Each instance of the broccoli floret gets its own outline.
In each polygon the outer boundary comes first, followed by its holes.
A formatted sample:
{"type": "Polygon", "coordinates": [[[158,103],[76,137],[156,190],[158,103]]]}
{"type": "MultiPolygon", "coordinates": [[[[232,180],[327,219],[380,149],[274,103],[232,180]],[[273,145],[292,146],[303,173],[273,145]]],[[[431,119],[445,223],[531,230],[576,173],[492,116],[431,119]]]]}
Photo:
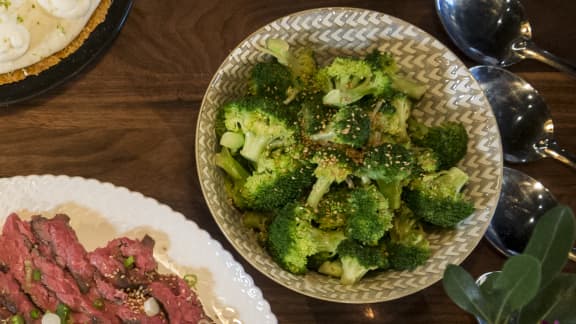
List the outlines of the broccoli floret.
{"type": "Polygon", "coordinates": [[[356,171],[357,176],[373,180],[380,180],[386,182],[405,179],[411,176],[413,171],[415,161],[411,151],[401,144],[390,143],[386,143],[379,146],[368,148],[365,152],[362,164],[356,171]]]}
{"type": "Polygon", "coordinates": [[[258,242],[264,245],[267,240],[268,232],[268,226],[272,218],[271,214],[267,213],[251,211],[247,211],[242,214],[242,222],[244,226],[253,230],[256,234],[258,242]]]}
{"type": "Polygon", "coordinates": [[[268,228],[268,235],[267,248],[272,258],[284,269],[295,274],[304,274],[307,270],[308,258],[320,252],[335,253],[338,246],[345,238],[344,234],[340,231],[323,231],[317,228],[312,225],[313,213],[309,208],[297,203],[289,203],[280,210],[273,219],[268,228]]]}
{"type": "Polygon", "coordinates": [[[347,57],[337,57],[328,65],[322,68],[318,72],[317,77],[320,87],[325,93],[323,100],[324,104],[338,106],[345,106],[355,102],[366,96],[370,95],[378,97],[391,90],[391,82],[388,76],[382,71],[373,71],[371,65],[362,59],[347,57]]]}
{"type": "Polygon", "coordinates": [[[378,242],[391,227],[392,223],[393,214],[389,207],[387,200],[374,185],[369,185],[356,188],[350,192],[348,200],[348,213],[345,231],[347,237],[354,239],[365,245],[376,246],[378,242]]]}
{"type": "Polygon", "coordinates": [[[415,159],[411,151],[401,144],[391,143],[387,143],[377,146],[371,147],[365,151],[364,159],[360,167],[356,170],[355,174],[363,179],[366,184],[372,180],[376,181],[380,190],[388,200],[392,209],[397,209],[401,202],[402,191],[405,184],[412,176],[415,165],[415,159]]]}
{"type": "Polygon", "coordinates": [[[416,217],[428,223],[442,227],[453,227],[459,222],[473,213],[474,209],[473,203],[468,200],[461,191],[463,187],[467,182],[469,177],[466,173],[455,167],[453,168],[422,176],[412,181],[405,192],[405,200],[406,204],[414,213],[416,217]]]}
{"type": "Polygon", "coordinates": [[[356,166],[353,160],[347,156],[345,152],[333,147],[324,147],[315,152],[312,158],[311,162],[316,165],[314,170],[315,182],[307,198],[307,205],[315,209],[324,195],[329,191],[332,184],[336,183],[340,183],[346,180],[354,171],[356,166]]]}
{"type": "Polygon", "coordinates": [[[390,53],[382,52],[375,50],[366,56],[366,61],[371,65],[374,70],[378,70],[379,69],[385,72],[391,81],[391,87],[396,91],[404,93],[413,99],[418,100],[423,96],[426,91],[427,87],[424,85],[408,78],[409,77],[403,76],[398,74],[399,70],[395,60],[390,53]]]}
{"type": "Polygon", "coordinates": [[[229,102],[223,106],[225,125],[228,131],[240,133],[244,134],[244,144],[240,152],[243,157],[254,162],[258,161],[263,152],[273,148],[290,145],[295,142],[295,135],[299,132],[297,124],[293,117],[291,117],[288,110],[279,108],[275,102],[268,99],[257,97],[247,97],[242,99],[229,102]]]}
{"type": "Polygon", "coordinates": [[[381,247],[374,247],[364,246],[350,239],[342,241],[338,247],[337,252],[342,265],[342,273],[340,279],[341,283],[348,285],[356,283],[366,275],[369,271],[379,269],[384,269],[388,267],[388,262],[386,254],[382,251],[381,247]]]}
{"type": "Polygon", "coordinates": [[[388,244],[389,260],[391,268],[398,270],[411,270],[423,264],[427,261],[431,254],[430,246],[425,233],[419,221],[415,218],[410,209],[403,207],[394,218],[393,222],[393,226],[390,232],[390,240],[388,244]]]}
{"type": "Polygon", "coordinates": [[[244,182],[241,187],[240,191],[243,202],[241,205],[245,208],[261,211],[272,211],[298,198],[308,190],[314,181],[313,174],[313,167],[308,163],[295,159],[291,156],[282,152],[276,152],[272,156],[261,158],[257,164],[257,168],[244,182]]]}
{"type": "Polygon", "coordinates": [[[323,197],[320,201],[317,207],[315,221],[320,229],[327,230],[343,229],[346,224],[347,215],[349,211],[349,202],[348,204],[349,190],[346,188],[339,188],[335,190],[331,190],[326,194],[323,197]]]}
{"type": "Polygon", "coordinates": [[[293,100],[297,92],[293,87],[293,79],[291,71],[285,66],[279,63],[275,60],[257,63],[252,69],[250,78],[248,82],[248,92],[251,94],[256,96],[267,97],[276,101],[279,101],[287,104],[293,100]]]}
{"type": "Polygon", "coordinates": [[[416,169],[415,173],[418,174],[428,173],[432,173],[436,172],[440,170],[440,162],[438,157],[436,153],[432,150],[428,148],[422,148],[414,146],[412,148],[413,155],[416,157],[416,169]]]}
{"type": "Polygon", "coordinates": [[[369,141],[370,145],[375,146],[386,142],[405,143],[409,142],[410,139],[408,135],[408,125],[407,121],[409,118],[411,113],[412,103],[406,95],[401,94],[397,94],[388,101],[382,101],[375,111],[371,115],[371,132],[369,141]]]}
{"type": "Polygon", "coordinates": [[[341,107],[330,119],[325,128],[310,137],[314,141],[322,142],[324,141],[346,145],[356,148],[360,148],[364,146],[370,135],[370,119],[368,113],[361,107],[354,105],[345,107],[341,107]]]}
{"type": "Polygon", "coordinates": [[[301,107],[298,113],[298,119],[300,123],[300,127],[303,137],[304,138],[310,140],[311,136],[321,132],[326,127],[329,120],[337,111],[336,107],[325,106],[322,102],[322,96],[319,94],[309,94],[311,95],[304,96],[300,102],[301,107]]]}
{"type": "Polygon", "coordinates": [[[409,129],[410,137],[413,143],[418,146],[429,148],[435,152],[439,160],[439,168],[445,170],[454,166],[467,154],[468,139],[468,135],[462,123],[450,121],[445,122],[438,126],[428,127],[411,119],[409,122],[409,129]]]}
{"type": "Polygon", "coordinates": [[[263,52],[271,55],[276,58],[277,62],[286,67],[291,73],[291,83],[292,85],[289,91],[293,97],[300,92],[315,92],[315,76],[317,73],[317,65],[314,53],[312,49],[305,47],[294,49],[283,39],[267,39],[265,48],[258,48],[263,52]]]}

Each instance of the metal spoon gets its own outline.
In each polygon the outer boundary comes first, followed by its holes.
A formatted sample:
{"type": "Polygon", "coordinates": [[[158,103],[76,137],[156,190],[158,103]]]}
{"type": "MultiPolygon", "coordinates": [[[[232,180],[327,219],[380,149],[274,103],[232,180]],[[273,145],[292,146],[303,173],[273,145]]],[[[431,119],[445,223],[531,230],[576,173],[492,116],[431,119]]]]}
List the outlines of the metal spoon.
{"type": "MultiPolygon", "coordinates": [[[[541,183],[527,175],[515,169],[504,167],[502,189],[499,201],[494,215],[485,235],[486,239],[497,249],[504,254],[508,256],[515,255],[523,251],[530,237],[537,220],[547,211],[558,204],[554,196],[541,183]]],[[[573,248],[569,256],[569,259],[576,262],[576,248],[573,248]]]]}
{"type": "Polygon", "coordinates": [[[554,125],[546,104],[537,91],[529,84],[521,78],[502,68],[491,66],[477,66],[469,69],[483,89],[492,108],[498,123],[504,151],[505,160],[512,163],[522,163],[534,161],[547,157],[553,158],[571,167],[576,169],[576,155],[563,150],[554,138],[554,125]]]}
{"type": "Polygon", "coordinates": [[[436,0],[436,10],[441,21],[448,34],[458,47],[470,58],[482,64],[491,65],[508,66],[527,58],[538,60],[560,70],[568,73],[576,78],[576,66],[538,47],[532,40],[531,27],[528,21],[521,3],[517,0],[436,0]]]}

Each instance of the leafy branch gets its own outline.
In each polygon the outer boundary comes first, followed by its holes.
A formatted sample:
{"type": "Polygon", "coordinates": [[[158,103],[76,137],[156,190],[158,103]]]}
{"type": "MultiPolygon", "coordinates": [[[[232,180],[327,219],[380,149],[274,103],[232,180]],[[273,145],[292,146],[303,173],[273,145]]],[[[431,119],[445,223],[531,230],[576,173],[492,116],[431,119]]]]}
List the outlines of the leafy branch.
{"type": "Polygon", "coordinates": [[[536,225],[529,242],[522,254],[510,257],[504,264],[502,270],[491,273],[480,286],[465,269],[457,265],[448,265],[444,273],[443,280],[444,290],[457,306],[490,324],[527,323],[552,322],[556,320],[571,322],[576,321],[576,316],[573,308],[576,303],[576,274],[561,272],[568,259],[568,255],[576,238],[576,223],[571,209],[564,205],[559,205],[546,212],[536,225]]]}

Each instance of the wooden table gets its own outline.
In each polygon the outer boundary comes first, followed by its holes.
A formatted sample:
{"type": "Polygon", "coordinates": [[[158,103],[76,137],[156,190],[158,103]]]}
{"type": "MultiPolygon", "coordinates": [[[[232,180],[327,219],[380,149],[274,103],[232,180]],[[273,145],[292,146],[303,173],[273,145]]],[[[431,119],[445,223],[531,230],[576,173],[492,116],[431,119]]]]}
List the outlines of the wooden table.
{"type": "MultiPolygon", "coordinates": [[[[185,215],[207,231],[235,255],[262,290],[280,323],[474,323],[474,319],[458,308],[447,298],[440,283],[411,296],[385,303],[358,305],[335,304],[302,296],[275,283],[254,269],[237,254],[226,240],[210,215],[201,193],[195,167],[194,150],[195,126],[203,94],[213,74],[230,50],[246,36],[271,20],[299,10],[328,6],[353,6],[380,11],[403,19],[425,30],[453,49],[469,66],[474,65],[451,44],[438,19],[431,0],[396,1],[386,0],[327,1],[323,0],[295,1],[291,0],[137,0],[123,31],[113,45],[93,66],[71,81],[35,99],[0,110],[0,166],[3,176],[38,174],[61,174],[94,178],[128,188],[159,200],[185,215]]],[[[556,123],[557,139],[568,150],[576,153],[576,80],[536,62],[525,61],[511,68],[533,84],[546,99],[556,123]]],[[[524,0],[524,4],[532,23],[534,38],[539,46],[576,63],[576,29],[574,25],[576,2],[561,0],[524,0]]],[[[564,203],[576,210],[576,172],[549,159],[527,165],[515,166],[540,180],[564,203]]],[[[462,265],[474,275],[500,268],[505,259],[484,240],[462,265]]],[[[576,268],[572,263],[566,270],[574,272],[576,268]]]]}

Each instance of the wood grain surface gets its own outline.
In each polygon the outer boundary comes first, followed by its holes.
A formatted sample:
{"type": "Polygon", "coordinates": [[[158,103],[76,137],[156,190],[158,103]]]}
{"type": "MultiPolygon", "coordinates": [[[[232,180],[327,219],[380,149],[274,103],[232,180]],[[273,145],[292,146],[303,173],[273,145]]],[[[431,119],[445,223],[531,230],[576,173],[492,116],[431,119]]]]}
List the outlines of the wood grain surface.
{"type": "MultiPolygon", "coordinates": [[[[456,306],[447,298],[440,283],[416,294],[390,302],[359,305],[334,304],[302,296],[275,283],[259,273],[236,253],[215,224],[203,199],[196,173],[194,156],[195,126],[203,94],[213,74],[231,49],[253,31],[272,20],[293,12],[317,7],[336,6],[351,6],[381,11],[412,23],[436,37],[454,51],[469,67],[474,64],[453,46],[438,20],[432,0],[395,1],[391,0],[358,1],[296,0],[136,0],[126,25],[112,46],[95,63],[69,82],[39,97],[0,109],[0,171],[3,177],[34,174],[61,174],[94,178],[128,188],[159,200],[193,220],[223,244],[246,269],[269,302],[280,323],[475,323],[474,319],[456,306]]],[[[558,142],[567,150],[576,152],[576,80],[537,62],[524,61],[510,68],[533,84],[543,95],[554,117],[558,142]]],[[[523,0],[524,5],[530,18],[536,43],[553,53],[576,63],[576,29],[574,25],[576,1],[556,0],[523,0]]],[[[576,172],[552,160],[543,160],[529,164],[513,166],[542,181],[560,201],[576,210],[576,172]]],[[[462,265],[474,275],[500,268],[505,259],[484,240],[462,265]]],[[[565,271],[576,272],[575,264],[569,264],[565,271]]]]}

